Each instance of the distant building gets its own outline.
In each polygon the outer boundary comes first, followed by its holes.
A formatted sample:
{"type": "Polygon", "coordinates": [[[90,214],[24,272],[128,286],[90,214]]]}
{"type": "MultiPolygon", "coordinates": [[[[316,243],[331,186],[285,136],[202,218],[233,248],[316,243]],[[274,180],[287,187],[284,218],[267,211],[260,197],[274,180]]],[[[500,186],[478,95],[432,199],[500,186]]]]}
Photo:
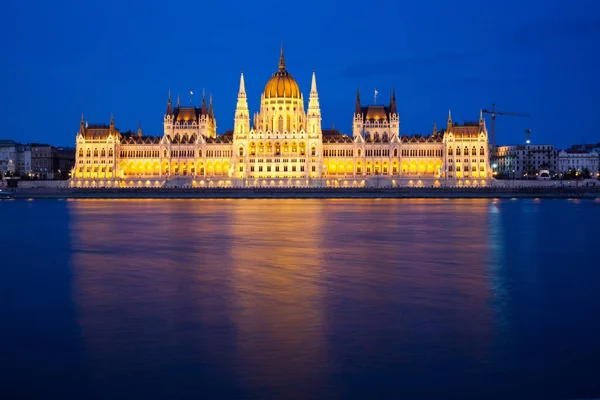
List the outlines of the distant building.
{"type": "Polygon", "coordinates": [[[71,170],[75,167],[75,148],[67,147],[57,147],[55,155],[56,155],[54,167],[57,173],[56,175],[56,179],[69,179],[71,170]]]}
{"type": "Polygon", "coordinates": [[[587,147],[578,145],[559,152],[559,173],[562,175],[571,173],[575,175],[582,174],[586,171],[589,171],[591,177],[597,177],[600,172],[600,153],[592,147],[587,147]]]}
{"type": "Polygon", "coordinates": [[[47,144],[32,143],[31,148],[32,174],[35,178],[42,179],[54,179],[55,171],[54,167],[56,156],[56,148],[47,144]]]}
{"type": "Polygon", "coordinates": [[[530,144],[526,145],[498,146],[492,149],[491,156],[491,160],[492,168],[496,177],[500,179],[533,179],[540,170],[549,170],[552,175],[558,172],[557,164],[558,158],[558,152],[553,145],[537,145],[530,144]]]}
{"type": "Polygon", "coordinates": [[[18,144],[17,149],[17,167],[15,173],[20,176],[30,174],[32,170],[31,157],[31,147],[28,145],[18,144]]]}
{"type": "Polygon", "coordinates": [[[70,172],[74,166],[75,162],[75,149],[66,147],[56,147],[46,144],[22,144],[18,143],[13,140],[0,140],[0,175],[4,176],[8,174],[15,176],[25,177],[33,179],[68,179],[70,172]]]}
{"type": "Polygon", "coordinates": [[[31,173],[31,154],[30,147],[27,145],[20,144],[12,140],[0,140],[0,175],[4,176],[5,174],[16,175],[21,175],[31,173]]]}
{"type": "Polygon", "coordinates": [[[0,172],[4,177],[7,173],[14,174],[16,170],[17,160],[17,148],[18,144],[12,140],[0,140],[0,172]]]}

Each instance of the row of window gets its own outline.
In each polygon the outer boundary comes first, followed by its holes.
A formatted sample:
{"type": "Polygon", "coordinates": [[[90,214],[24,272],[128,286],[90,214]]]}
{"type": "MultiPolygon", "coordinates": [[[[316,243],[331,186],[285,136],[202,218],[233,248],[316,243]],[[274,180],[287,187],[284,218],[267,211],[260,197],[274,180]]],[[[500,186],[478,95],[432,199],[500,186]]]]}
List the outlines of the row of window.
{"type": "MultiPolygon", "coordinates": [[[[94,149],[93,154],[94,157],[98,157],[100,153],[100,157],[105,157],[107,153],[105,149],[101,149],[99,153],[98,149],[94,149]]],[[[92,153],[91,149],[87,149],[86,152],[86,156],[91,158],[92,154],[92,153]]],[[[84,153],[83,149],[79,149],[79,154],[78,152],[79,157],[83,157],[84,153]]],[[[108,149],[108,156],[111,157],[113,156],[113,149],[108,149]]]]}
{"type": "MultiPolygon", "coordinates": [[[[294,163],[298,162],[305,163],[307,159],[283,159],[283,163],[287,163],[290,162],[294,163]]],[[[249,162],[252,163],[264,163],[266,159],[250,159],[249,162]]],[[[267,162],[277,162],[275,163],[281,162],[282,159],[269,159],[271,160],[267,160],[267,162]]]]}
{"type": "MultiPolygon", "coordinates": [[[[263,172],[263,168],[266,168],[266,172],[272,172],[272,168],[274,172],[280,172],[280,166],[268,166],[264,167],[262,166],[258,166],[258,172],[263,172]]],[[[286,165],[282,166],[282,172],[288,172],[288,168],[291,168],[291,172],[296,172],[297,170],[297,166],[293,166],[289,167],[286,165]]],[[[303,165],[299,166],[299,172],[304,172],[305,169],[303,165]]],[[[250,172],[255,172],[255,166],[253,165],[251,166],[250,167],[250,172]]],[[[312,172],[316,171],[316,167],[312,165],[312,172]]],[[[240,166],[239,171],[243,173],[243,166],[240,166]]]]}
{"type": "MultiPolygon", "coordinates": [[[[481,147],[479,153],[480,157],[485,155],[485,151],[484,147],[481,147]]],[[[477,151],[476,147],[472,147],[471,155],[477,155],[477,151]]],[[[461,151],[460,147],[457,147],[456,150],[455,155],[461,155],[461,151]]],[[[451,156],[453,155],[453,150],[451,146],[448,150],[448,155],[451,156]]],[[[467,147],[465,147],[464,150],[463,155],[469,155],[469,151],[467,147]]]]}
{"type": "MultiPolygon", "coordinates": [[[[482,164],[479,168],[480,173],[481,172],[484,172],[485,170],[484,166],[482,164]]],[[[465,165],[463,170],[464,171],[466,172],[469,171],[469,166],[467,165],[465,165]]],[[[461,172],[461,166],[456,166],[456,172],[461,172]]],[[[453,166],[449,166],[448,169],[448,171],[454,171],[453,166]]],[[[477,171],[477,167],[475,166],[474,166],[470,169],[473,171],[477,171]]]]}
{"type": "Polygon", "coordinates": [[[405,157],[441,157],[442,155],[442,150],[432,149],[402,149],[402,156],[405,157]]]}
{"type": "Polygon", "coordinates": [[[121,150],[120,153],[120,157],[125,158],[158,158],[159,156],[159,151],[157,150],[139,150],[135,151],[129,150],[121,150]]]}
{"type": "MultiPolygon", "coordinates": [[[[85,160],[85,161],[80,159],[79,161],[78,159],[78,164],[96,164],[98,163],[98,160],[94,161],[87,159],[89,160],[85,160]]],[[[108,163],[106,160],[102,159],[103,160],[99,160],[99,163],[102,164],[107,164],[105,163],[112,164],[114,160],[110,159],[108,161],[108,163]]]]}
{"type": "MultiPolygon", "coordinates": [[[[474,159],[468,160],[470,159],[465,159],[463,160],[459,159],[453,160],[455,159],[449,159],[448,162],[450,163],[457,162],[455,163],[466,162],[464,163],[472,162],[476,162],[476,160],[474,159]]],[[[479,162],[481,163],[485,163],[485,159],[480,159],[479,162]]]]}

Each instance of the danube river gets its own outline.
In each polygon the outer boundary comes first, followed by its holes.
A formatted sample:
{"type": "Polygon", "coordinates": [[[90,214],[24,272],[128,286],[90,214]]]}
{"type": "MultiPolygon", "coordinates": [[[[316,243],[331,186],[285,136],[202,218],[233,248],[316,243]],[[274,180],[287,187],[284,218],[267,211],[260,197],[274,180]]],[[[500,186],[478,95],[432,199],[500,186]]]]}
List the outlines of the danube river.
{"type": "Polygon", "coordinates": [[[121,399],[321,398],[579,398],[600,396],[600,201],[556,200],[349,200],[0,200],[0,392],[2,398],[121,399]]]}

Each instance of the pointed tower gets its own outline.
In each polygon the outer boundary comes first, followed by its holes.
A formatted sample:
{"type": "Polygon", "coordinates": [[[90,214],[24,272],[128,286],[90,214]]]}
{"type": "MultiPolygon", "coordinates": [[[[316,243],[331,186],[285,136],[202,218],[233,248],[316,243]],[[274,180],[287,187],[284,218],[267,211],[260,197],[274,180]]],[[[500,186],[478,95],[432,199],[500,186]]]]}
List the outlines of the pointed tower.
{"type": "Polygon", "coordinates": [[[286,70],[286,66],[284,56],[284,52],[283,41],[281,44],[280,56],[279,67],[279,71],[283,71],[286,70]]]}
{"type": "Polygon", "coordinates": [[[170,90],[169,88],[168,95],[168,100],[166,112],[166,115],[171,115],[173,110],[172,109],[171,95],[170,90]]]}
{"type": "Polygon", "coordinates": [[[180,108],[180,97],[179,92],[177,98],[177,103],[176,107],[179,108],[180,108]]]}
{"type": "Polygon", "coordinates": [[[480,132],[481,131],[485,130],[484,129],[485,122],[484,122],[482,110],[480,110],[479,123],[480,132]]]}
{"type": "Polygon", "coordinates": [[[360,98],[360,90],[358,87],[357,89],[354,118],[353,121],[353,137],[362,136],[364,128],[364,122],[360,98]]]}
{"type": "Polygon", "coordinates": [[[82,111],[82,114],[80,124],[80,129],[79,133],[83,135],[85,132],[85,125],[84,114],[82,111]]]}
{"type": "Polygon", "coordinates": [[[201,111],[202,111],[201,115],[206,115],[207,111],[205,95],[205,92],[203,88],[202,97],[202,102],[201,111]]]}
{"type": "Polygon", "coordinates": [[[449,133],[452,129],[453,124],[452,121],[451,111],[449,109],[448,116],[447,126],[447,130],[449,133]]]}
{"type": "Polygon", "coordinates": [[[399,115],[397,111],[397,106],[396,102],[395,89],[396,88],[392,87],[390,98],[390,103],[389,110],[390,132],[393,136],[394,134],[398,136],[400,135],[400,124],[399,115]]]}
{"type": "Polygon", "coordinates": [[[244,76],[242,71],[240,75],[240,81],[236,107],[234,119],[234,137],[240,137],[244,136],[248,134],[250,130],[250,125],[249,110],[245,88],[244,76]]]}
{"type": "Polygon", "coordinates": [[[311,87],[309,99],[307,117],[307,126],[309,135],[313,136],[322,134],[321,127],[321,114],[317,88],[316,81],[316,74],[313,68],[311,87]]]}
{"type": "Polygon", "coordinates": [[[211,119],[214,119],[214,113],[212,99],[212,94],[213,93],[209,94],[209,105],[208,114],[211,119]]]}
{"type": "Polygon", "coordinates": [[[141,138],[142,136],[142,132],[141,123],[138,123],[137,136],[141,138]]]}

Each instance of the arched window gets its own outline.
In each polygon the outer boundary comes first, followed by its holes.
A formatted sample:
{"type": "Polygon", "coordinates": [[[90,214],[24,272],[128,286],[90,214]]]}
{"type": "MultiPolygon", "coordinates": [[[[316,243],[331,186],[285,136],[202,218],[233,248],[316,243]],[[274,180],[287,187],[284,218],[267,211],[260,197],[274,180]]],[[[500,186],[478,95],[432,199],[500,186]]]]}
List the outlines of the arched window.
{"type": "Polygon", "coordinates": [[[480,149],[480,156],[484,156],[485,155],[485,151],[483,145],[480,149]]]}
{"type": "Polygon", "coordinates": [[[453,166],[449,166],[448,169],[449,172],[452,172],[453,170],[453,166]]]}
{"type": "Polygon", "coordinates": [[[244,155],[244,151],[243,147],[239,147],[239,156],[243,156],[244,155]]]}
{"type": "Polygon", "coordinates": [[[388,141],[388,134],[389,133],[385,132],[383,134],[383,141],[388,141]]]}
{"type": "Polygon", "coordinates": [[[464,170],[465,172],[469,171],[469,166],[467,165],[464,166],[464,170]]]}
{"type": "Polygon", "coordinates": [[[459,156],[461,155],[461,152],[460,147],[457,147],[456,151],[456,155],[459,156]]]}
{"type": "Polygon", "coordinates": [[[448,149],[448,155],[451,156],[453,155],[453,151],[451,147],[449,148],[448,149]]]}
{"type": "Polygon", "coordinates": [[[296,153],[297,151],[297,147],[296,142],[292,142],[292,153],[296,153]]]}
{"type": "Polygon", "coordinates": [[[396,157],[398,156],[398,150],[396,147],[394,150],[393,156],[396,157]]]}
{"type": "Polygon", "coordinates": [[[163,157],[166,158],[167,158],[168,154],[166,149],[164,149],[163,152],[163,157]]]}
{"type": "Polygon", "coordinates": [[[106,153],[105,149],[101,149],[101,156],[104,157],[106,156],[106,153]]]}
{"type": "Polygon", "coordinates": [[[469,155],[469,152],[467,147],[465,147],[464,150],[464,155],[467,156],[469,155]]]}
{"type": "Polygon", "coordinates": [[[357,152],[357,156],[360,157],[361,157],[361,149],[358,149],[357,152]]]}
{"type": "Polygon", "coordinates": [[[96,149],[94,149],[94,157],[97,157],[98,155],[98,150],[96,149]]]}
{"type": "Polygon", "coordinates": [[[284,131],[283,118],[281,115],[278,120],[278,132],[282,133],[284,131]]]}
{"type": "Polygon", "coordinates": [[[313,146],[311,149],[311,154],[312,156],[316,156],[316,148],[313,146]]]}
{"type": "Polygon", "coordinates": [[[288,115],[286,118],[286,131],[291,131],[291,117],[288,115]]]}
{"type": "Polygon", "coordinates": [[[377,132],[375,132],[373,138],[374,136],[374,140],[377,141],[379,141],[380,137],[379,138],[379,133],[377,132]]]}
{"type": "Polygon", "coordinates": [[[79,157],[83,157],[83,149],[79,149],[79,157]]]}
{"type": "Polygon", "coordinates": [[[472,149],[471,155],[475,156],[477,155],[477,151],[475,145],[472,149]]]}
{"type": "Polygon", "coordinates": [[[275,142],[275,155],[280,155],[281,151],[281,146],[279,142],[275,142]]]}
{"type": "Polygon", "coordinates": [[[113,157],[113,149],[111,149],[113,148],[109,149],[108,154],[109,157],[113,157]]]}

